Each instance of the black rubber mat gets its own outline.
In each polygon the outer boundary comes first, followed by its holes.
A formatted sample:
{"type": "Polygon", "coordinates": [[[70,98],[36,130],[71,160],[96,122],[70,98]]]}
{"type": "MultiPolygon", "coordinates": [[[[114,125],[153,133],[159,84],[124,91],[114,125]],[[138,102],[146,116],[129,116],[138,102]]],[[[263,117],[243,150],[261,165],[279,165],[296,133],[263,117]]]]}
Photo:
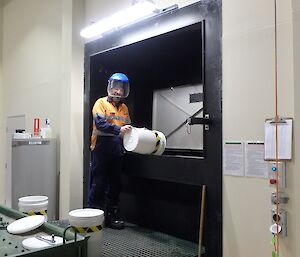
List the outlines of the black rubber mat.
{"type": "Polygon", "coordinates": [[[195,243],[187,241],[168,235],[129,224],[124,230],[115,230],[108,228],[103,228],[103,249],[100,256],[103,257],[193,257],[197,256],[198,250],[198,245],[195,243]]]}

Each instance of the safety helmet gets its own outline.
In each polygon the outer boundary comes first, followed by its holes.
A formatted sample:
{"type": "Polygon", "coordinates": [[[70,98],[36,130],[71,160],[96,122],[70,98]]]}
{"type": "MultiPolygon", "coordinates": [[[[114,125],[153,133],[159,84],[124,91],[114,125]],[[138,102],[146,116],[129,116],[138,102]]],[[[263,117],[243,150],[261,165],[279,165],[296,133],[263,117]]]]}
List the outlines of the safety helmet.
{"type": "Polygon", "coordinates": [[[129,95],[130,88],[129,84],[129,80],[127,76],[125,74],[121,73],[115,73],[109,78],[108,83],[107,92],[110,97],[125,98],[129,95]]]}

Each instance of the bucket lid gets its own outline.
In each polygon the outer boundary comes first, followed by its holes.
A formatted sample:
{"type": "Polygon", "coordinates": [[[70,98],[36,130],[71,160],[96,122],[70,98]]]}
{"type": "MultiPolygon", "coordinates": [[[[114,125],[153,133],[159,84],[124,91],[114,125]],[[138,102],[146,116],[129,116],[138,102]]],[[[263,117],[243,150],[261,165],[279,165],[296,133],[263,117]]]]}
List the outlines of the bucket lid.
{"type": "Polygon", "coordinates": [[[37,203],[47,201],[48,199],[48,197],[46,196],[27,196],[19,198],[19,202],[27,204],[33,203],[37,203]]]}
{"type": "Polygon", "coordinates": [[[43,239],[39,239],[36,237],[32,237],[25,239],[22,241],[22,245],[25,249],[32,250],[44,248],[56,245],[62,244],[63,242],[63,238],[58,236],[54,236],[54,241],[53,243],[51,242],[52,238],[52,236],[48,235],[46,236],[42,236],[41,238],[43,239]],[[47,240],[50,242],[49,244],[47,241],[47,240]],[[41,240],[44,239],[46,240],[41,240]]]}
{"type": "Polygon", "coordinates": [[[45,217],[42,215],[32,215],[34,216],[30,216],[19,219],[13,222],[7,226],[7,231],[12,234],[19,234],[28,232],[37,228],[41,226],[45,221],[45,217]]]}
{"type": "Polygon", "coordinates": [[[31,208],[35,209],[33,208],[44,208],[48,206],[48,201],[43,201],[45,202],[29,203],[19,202],[18,205],[20,207],[31,208]]]}
{"type": "Polygon", "coordinates": [[[99,209],[85,208],[83,209],[79,209],[73,210],[69,212],[69,220],[71,225],[76,226],[83,226],[88,227],[90,226],[101,225],[104,219],[104,211],[103,211],[99,209]]]}
{"type": "Polygon", "coordinates": [[[79,218],[91,218],[95,217],[102,216],[104,215],[104,211],[100,210],[101,209],[84,208],[85,209],[79,209],[73,210],[69,212],[70,217],[79,218]]]}

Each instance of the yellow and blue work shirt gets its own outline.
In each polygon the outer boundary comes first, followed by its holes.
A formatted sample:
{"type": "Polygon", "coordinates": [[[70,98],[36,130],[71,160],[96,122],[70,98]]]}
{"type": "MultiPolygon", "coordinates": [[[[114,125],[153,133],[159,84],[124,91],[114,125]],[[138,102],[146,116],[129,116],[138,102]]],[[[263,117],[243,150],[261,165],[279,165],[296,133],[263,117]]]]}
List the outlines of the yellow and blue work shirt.
{"type": "Polygon", "coordinates": [[[120,155],[124,150],[122,143],[121,137],[119,135],[121,127],[127,124],[131,123],[127,106],[123,103],[120,102],[117,106],[110,97],[102,97],[96,101],[92,110],[93,118],[93,129],[91,139],[91,150],[97,149],[102,152],[120,155]]]}

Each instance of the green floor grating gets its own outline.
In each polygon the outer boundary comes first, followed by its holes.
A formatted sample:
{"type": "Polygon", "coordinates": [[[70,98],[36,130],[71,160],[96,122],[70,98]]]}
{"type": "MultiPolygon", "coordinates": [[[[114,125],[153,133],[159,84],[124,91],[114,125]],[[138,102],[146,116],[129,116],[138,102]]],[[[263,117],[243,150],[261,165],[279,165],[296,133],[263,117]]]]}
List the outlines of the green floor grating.
{"type": "MultiPolygon", "coordinates": [[[[148,229],[132,224],[127,223],[124,230],[116,230],[105,227],[103,230],[102,252],[97,256],[102,257],[196,257],[198,253],[198,245],[195,243],[177,238],[166,234],[148,229]]],[[[68,220],[51,221],[51,223],[61,227],[65,227],[69,224],[68,220]]],[[[204,253],[204,248],[202,252],[204,253]]]]}
{"type": "Polygon", "coordinates": [[[124,230],[115,230],[108,228],[104,228],[103,233],[103,249],[100,257],[193,257],[197,256],[198,250],[198,245],[195,243],[187,241],[155,231],[150,230],[129,224],[124,230]]]}

